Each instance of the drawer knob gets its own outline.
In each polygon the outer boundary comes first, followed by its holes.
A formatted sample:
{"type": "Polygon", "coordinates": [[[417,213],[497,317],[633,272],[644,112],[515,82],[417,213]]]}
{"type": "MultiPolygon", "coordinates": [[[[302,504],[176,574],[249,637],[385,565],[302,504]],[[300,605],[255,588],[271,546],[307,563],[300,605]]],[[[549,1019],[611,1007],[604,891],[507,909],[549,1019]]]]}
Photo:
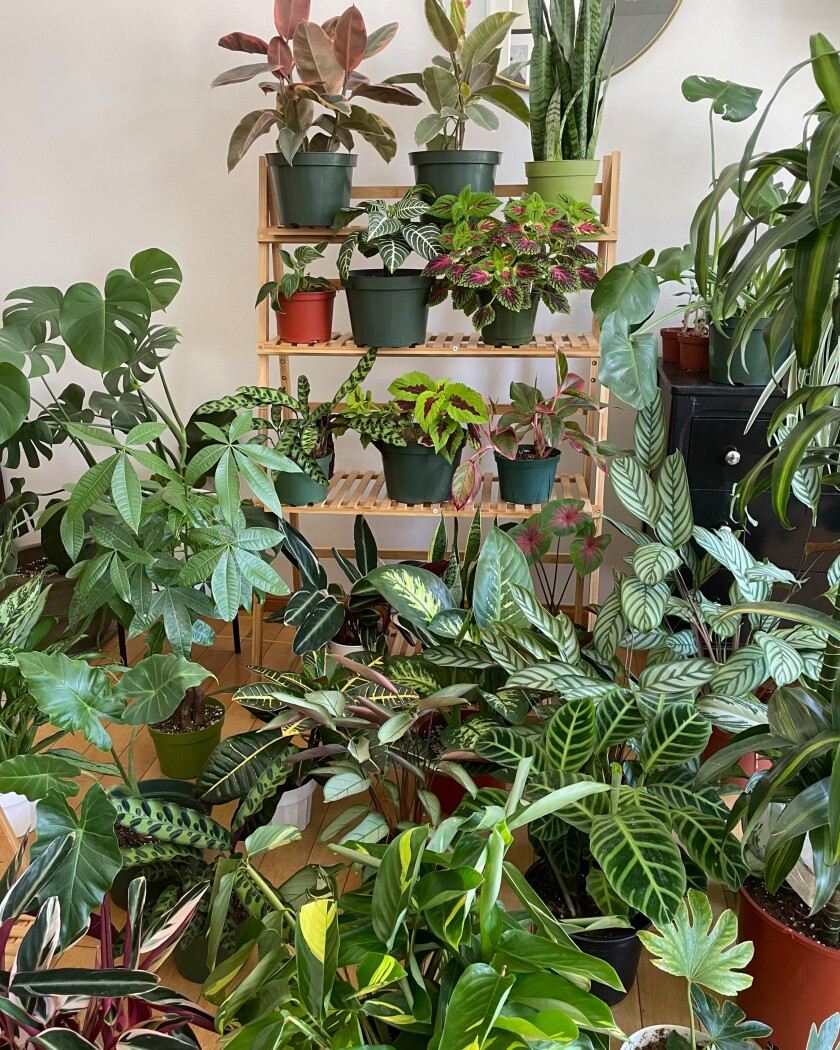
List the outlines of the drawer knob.
{"type": "Polygon", "coordinates": [[[741,459],[741,455],[739,451],[733,448],[727,451],[724,458],[727,465],[734,466],[739,464],[741,459]]]}

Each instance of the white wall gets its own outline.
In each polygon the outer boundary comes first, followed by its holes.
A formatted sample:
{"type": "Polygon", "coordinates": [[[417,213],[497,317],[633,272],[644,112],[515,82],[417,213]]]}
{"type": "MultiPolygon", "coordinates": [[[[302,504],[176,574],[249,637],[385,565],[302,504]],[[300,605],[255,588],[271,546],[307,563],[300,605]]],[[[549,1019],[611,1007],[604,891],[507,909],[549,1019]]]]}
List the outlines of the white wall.
{"type": "MultiPolygon", "coordinates": [[[[3,0],[0,10],[0,232],[0,293],[28,284],[68,285],[79,279],[101,284],[108,269],[125,266],[133,253],[147,246],[162,246],[179,260],[186,276],[183,291],[169,312],[185,335],[167,370],[184,410],[255,379],[256,165],[259,145],[231,176],[224,170],[228,135],[240,116],[263,102],[254,83],[209,91],[210,79],[240,58],[215,47],[218,37],[233,29],[268,35],[271,27],[271,0],[81,0],[3,0]]],[[[684,0],[669,27],[649,52],[612,81],[599,152],[622,150],[623,168],[619,250],[622,259],[685,240],[690,217],[709,180],[705,111],[682,100],[679,83],[694,72],[772,89],[791,64],[807,56],[809,34],[819,30],[840,42],[839,0],[684,0]]],[[[395,42],[370,64],[375,77],[422,67],[434,52],[418,0],[357,0],[370,29],[395,18],[402,23],[395,42]]],[[[418,111],[382,107],[397,128],[401,155],[388,167],[362,142],[358,182],[410,182],[407,156],[418,111]]],[[[767,146],[794,142],[814,94],[807,69],[793,82],[772,115],[763,140],[767,146]]],[[[493,135],[474,131],[470,145],[504,149],[501,181],[520,181],[529,152],[528,132],[504,116],[501,130],[493,135]]],[[[64,449],[34,482],[44,491],[78,475],[79,461],[64,449]]],[[[502,393],[511,374],[492,376],[476,361],[457,373],[494,396],[502,393]]],[[[720,160],[734,159],[744,139],[744,127],[719,125],[720,160]]],[[[630,440],[630,411],[614,405],[610,436],[620,443],[630,440]]],[[[314,0],[312,14],[320,20],[338,11],[339,3],[314,0]]],[[[433,327],[452,330],[453,315],[443,306],[434,315],[433,327]]],[[[312,373],[330,385],[338,378],[332,361],[312,373]]],[[[361,451],[350,443],[341,453],[346,461],[361,462],[361,451]]],[[[387,364],[377,373],[386,380],[401,370],[387,364]]],[[[572,327],[587,327],[586,316],[573,318],[572,327]]],[[[426,522],[418,534],[425,543],[431,526],[426,522]]]]}

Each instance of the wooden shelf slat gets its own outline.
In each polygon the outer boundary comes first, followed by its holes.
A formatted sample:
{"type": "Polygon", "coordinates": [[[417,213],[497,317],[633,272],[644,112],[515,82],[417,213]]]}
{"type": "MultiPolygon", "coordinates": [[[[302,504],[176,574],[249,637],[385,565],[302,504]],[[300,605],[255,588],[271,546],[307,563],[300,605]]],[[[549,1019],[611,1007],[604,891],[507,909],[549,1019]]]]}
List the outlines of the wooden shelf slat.
{"type": "MultiPolygon", "coordinates": [[[[383,356],[402,357],[439,356],[518,358],[553,358],[559,349],[567,358],[594,358],[600,355],[598,338],[591,333],[538,334],[530,344],[517,347],[505,346],[501,347],[485,346],[478,333],[466,334],[439,334],[429,333],[424,344],[399,348],[381,348],[378,353],[383,356]]],[[[323,343],[301,344],[282,343],[278,340],[257,343],[257,354],[262,357],[280,357],[288,354],[303,356],[360,356],[367,349],[357,347],[350,333],[335,333],[330,341],[323,343]]]]}
{"type": "MultiPolygon", "coordinates": [[[[327,241],[331,243],[342,243],[351,233],[363,231],[366,227],[350,226],[338,232],[334,232],[330,227],[283,227],[270,226],[257,228],[257,242],[276,244],[306,244],[327,241]]],[[[603,234],[586,236],[581,239],[588,243],[606,242],[613,243],[617,242],[617,231],[606,228],[603,234]]]]}
{"type": "MultiPolygon", "coordinates": [[[[320,504],[288,508],[292,514],[366,515],[411,516],[419,517],[444,515],[448,517],[472,518],[479,506],[485,518],[495,516],[508,520],[523,520],[540,510],[541,504],[528,506],[503,502],[499,494],[497,476],[485,475],[480,499],[457,511],[450,502],[408,505],[391,500],[385,491],[383,474],[370,470],[365,471],[344,469],[335,471],[330,483],[326,500],[320,504]]],[[[555,485],[554,498],[582,499],[585,513],[594,513],[583,474],[558,475],[555,485]]]]}

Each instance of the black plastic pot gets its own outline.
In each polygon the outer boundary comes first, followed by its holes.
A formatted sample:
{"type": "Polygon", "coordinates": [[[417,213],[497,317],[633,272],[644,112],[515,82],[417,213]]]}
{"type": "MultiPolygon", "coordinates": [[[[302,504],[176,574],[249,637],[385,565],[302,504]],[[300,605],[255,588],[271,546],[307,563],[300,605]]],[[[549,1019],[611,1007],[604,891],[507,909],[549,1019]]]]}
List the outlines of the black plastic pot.
{"type": "Polygon", "coordinates": [[[451,499],[451,489],[454,472],[460,461],[463,448],[457,453],[452,463],[428,445],[411,444],[401,447],[382,443],[377,445],[382,455],[387,496],[391,499],[404,504],[441,503],[451,499]]]}
{"type": "Polygon", "coordinates": [[[618,975],[624,987],[624,993],[596,982],[592,983],[590,992],[611,1006],[623,1000],[634,985],[637,975],[642,946],[637,932],[651,927],[650,920],[639,914],[630,920],[634,926],[633,930],[615,930],[613,936],[604,936],[608,931],[600,931],[602,936],[580,933],[571,934],[572,939],[582,951],[611,965],[618,975]]]}
{"type": "Polygon", "coordinates": [[[534,337],[539,298],[535,297],[530,306],[518,312],[513,311],[498,302],[494,302],[495,320],[481,330],[482,340],[488,346],[509,346],[516,347],[530,344],[534,337]]]}
{"type": "MultiPolygon", "coordinates": [[[[720,326],[714,325],[710,327],[709,362],[709,377],[713,382],[728,385],[765,386],[772,380],[772,370],[763,334],[769,318],[760,320],[750,335],[743,349],[733,346],[733,338],[741,318],[733,317],[722,322],[720,326]]],[[[776,359],[777,366],[790,353],[790,340],[779,348],[776,359]]]]}
{"type": "MultiPolygon", "coordinates": [[[[163,802],[171,802],[185,807],[189,807],[208,815],[211,807],[199,799],[196,787],[193,783],[172,779],[160,778],[142,781],[138,784],[140,797],[163,802]]],[[[117,875],[110,892],[111,901],[125,910],[128,900],[128,889],[132,880],[145,874],[146,870],[143,866],[121,869],[117,875]]],[[[167,886],[168,880],[163,877],[147,879],[146,898],[148,902],[154,902],[167,886]]]]}
{"type": "MultiPolygon", "coordinates": [[[[523,505],[541,504],[550,500],[559,463],[559,450],[553,449],[548,457],[541,459],[521,459],[511,460],[494,452],[498,472],[500,497],[505,502],[523,505]]],[[[519,445],[520,450],[528,452],[533,450],[533,445],[519,445]]]]}
{"type": "Polygon", "coordinates": [[[409,159],[414,168],[416,184],[430,186],[437,197],[450,194],[457,196],[464,187],[470,186],[473,192],[494,193],[496,170],[502,158],[501,153],[495,151],[475,150],[426,150],[409,153],[409,159]]]}
{"type": "Polygon", "coordinates": [[[346,153],[299,153],[295,157],[291,166],[281,153],[267,153],[268,170],[281,225],[293,227],[330,227],[337,211],[350,206],[353,170],[358,160],[357,155],[346,153]]]}
{"type": "MultiPolygon", "coordinates": [[[[302,471],[285,472],[281,471],[276,474],[275,489],[282,504],[286,506],[303,506],[322,503],[327,496],[328,484],[322,484],[314,480],[302,471]]],[[[327,456],[318,458],[316,461],[325,475],[330,476],[334,453],[330,452],[327,456]]]]}
{"type": "Polygon", "coordinates": [[[428,301],[434,279],[423,275],[421,270],[411,270],[390,274],[384,271],[371,269],[351,272],[345,284],[353,338],[357,346],[400,348],[414,346],[425,342],[428,323],[428,301]]]}

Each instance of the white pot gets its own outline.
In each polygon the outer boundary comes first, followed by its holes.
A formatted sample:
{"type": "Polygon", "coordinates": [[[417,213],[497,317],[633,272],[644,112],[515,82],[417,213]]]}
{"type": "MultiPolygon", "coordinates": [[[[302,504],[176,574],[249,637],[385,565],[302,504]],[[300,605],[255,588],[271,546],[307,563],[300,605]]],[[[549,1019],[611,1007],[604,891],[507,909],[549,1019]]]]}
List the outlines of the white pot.
{"type": "MultiPolygon", "coordinates": [[[[621,1050],[644,1050],[644,1048],[657,1042],[660,1037],[673,1031],[684,1037],[690,1044],[691,1033],[689,1028],[681,1025],[656,1025],[643,1028],[632,1034],[622,1045],[621,1050]]],[[[706,1046],[710,1038],[704,1033],[698,1032],[696,1038],[698,1047],[706,1046]]]]}
{"type": "Polygon", "coordinates": [[[36,816],[36,804],[28,800],[25,796],[15,792],[0,793],[0,805],[15,835],[21,837],[34,828],[36,816]]]}
{"type": "Polygon", "coordinates": [[[278,803],[274,814],[269,823],[273,825],[280,825],[287,824],[296,826],[302,831],[308,827],[311,819],[312,797],[317,787],[316,780],[310,780],[299,787],[283,792],[278,803]]]}
{"type": "Polygon", "coordinates": [[[337,655],[345,657],[350,657],[353,653],[358,653],[364,650],[364,646],[360,644],[350,645],[330,641],[327,646],[329,653],[333,655],[337,655]]]}

